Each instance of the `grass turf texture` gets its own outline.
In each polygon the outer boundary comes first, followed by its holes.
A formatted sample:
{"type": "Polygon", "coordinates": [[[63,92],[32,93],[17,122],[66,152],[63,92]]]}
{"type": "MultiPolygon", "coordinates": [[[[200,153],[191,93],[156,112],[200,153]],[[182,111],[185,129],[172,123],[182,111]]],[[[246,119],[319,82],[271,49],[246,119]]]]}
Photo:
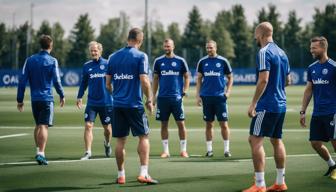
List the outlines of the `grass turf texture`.
{"type": "MultiPolygon", "coordinates": [[[[37,166],[34,160],[35,149],[33,139],[33,128],[34,124],[31,112],[28,89],[25,100],[25,112],[19,113],[16,108],[16,88],[0,88],[0,136],[25,133],[30,134],[25,136],[5,138],[0,139],[0,191],[132,191],[235,191],[239,191],[250,186],[253,181],[253,169],[249,146],[247,140],[250,120],[247,116],[247,109],[254,92],[254,86],[235,86],[228,101],[229,109],[229,124],[232,130],[231,137],[231,149],[233,157],[229,158],[223,158],[223,145],[217,123],[215,128],[214,139],[214,158],[203,158],[206,148],[204,134],[204,123],[202,119],[202,109],[196,106],[194,97],[195,89],[191,89],[189,97],[185,99],[186,124],[189,129],[188,136],[188,152],[193,157],[186,159],[179,158],[179,143],[175,124],[171,116],[170,127],[170,152],[172,157],[168,159],[159,159],[162,148],[159,129],[159,122],[155,121],[154,115],[149,118],[152,131],[150,135],[151,146],[150,173],[154,178],[160,181],[160,185],[150,186],[139,184],[136,180],[139,170],[138,156],[136,152],[137,138],[129,137],[126,147],[127,152],[126,163],[126,185],[114,185],[117,172],[114,155],[111,159],[104,158],[103,137],[103,132],[98,118],[94,131],[93,155],[95,159],[88,161],[76,161],[84,154],[83,129],[83,117],[84,109],[80,110],[74,105],[78,88],[65,88],[66,98],[66,106],[62,110],[58,105],[58,96],[56,96],[55,109],[54,127],[49,130],[49,137],[46,154],[50,164],[46,166],[37,166]],[[11,162],[20,162],[23,164],[4,165],[11,162]]],[[[287,157],[286,181],[290,191],[313,191],[330,192],[335,191],[336,181],[322,176],[327,168],[326,163],[312,150],[308,141],[309,130],[300,128],[298,122],[300,105],[304,87],[296,86],[287,88],[288,106],[284,128],[284,141],[287,148],[288,159],[287,157]]],[[[267,158],[266,163],[266,172],[265,177],[268,185],[273,184],[276,175],[273,158],[267,158]]],[[[265,149],[268,157],[273,156],[271,146],[266,138],[265,149]]],[[[310,106],[307,115],[312,111],[310,106]]],[[[332,152],[329,143],[328,148],[332,152]]]]}

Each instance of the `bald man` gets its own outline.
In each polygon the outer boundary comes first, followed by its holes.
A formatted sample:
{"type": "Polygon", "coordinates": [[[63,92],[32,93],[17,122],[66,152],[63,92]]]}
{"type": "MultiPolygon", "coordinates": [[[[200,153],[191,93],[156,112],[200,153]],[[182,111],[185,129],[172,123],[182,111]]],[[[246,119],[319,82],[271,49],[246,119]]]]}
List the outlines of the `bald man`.
{"type": "Polygon", "coordinates": [[[189,156],[187,152],[187,142],[186,138],[187,134],[185,126],[185,119],[183,107],[183,97],[186,96],[189,86],[189,71],[188,66],[185,59],[174,54],[174,41],[171,39],[166,39],[163,44],[163,48],[165,52],[165,54],[155,59],[154,63],[153,76],[153,94],[154,98],[153,101],[154,106],[156,102],[156,94],[159,87],[159,92],[157,98],[157,103],[156,120],[161,121],[161,136],[163,148],[163,153],[161,154],[161,158],[166,158],[170,157],[168,142],[168,128],[169,118],[170,114],[173,114],[178,130],[180,141],[180,156],[184,158],[188,158],[189,156]]]}
{"type": "Polygon", "coordinates": [[[273,31],[272,25],[268,22],[262,22],[255,28],[255,38],[257,45],[261,48],[257,56],[257,83],[254,96],[248,110],[248,116],[252,119],[250,127],[250,132],[249,141],[251,148],[255,173],[255,183],[249,188],[242,192],[286,191],[287,189],[284,176],[285,174],[285,164],[286,154],[285,147],[282,141],[282,128],[286,111],[286,99],[285,86],[289,84],[290,80],[290,68],[287,56],[284,51],[275,44],[272,37],[273,31]],[[277,172],[276,183],[270,187],[266,188],[264,176],[265,162],[265,154],[263,146],[264,137],[269,137],[273,147],[274,152],[274,156],[277,172]]]}

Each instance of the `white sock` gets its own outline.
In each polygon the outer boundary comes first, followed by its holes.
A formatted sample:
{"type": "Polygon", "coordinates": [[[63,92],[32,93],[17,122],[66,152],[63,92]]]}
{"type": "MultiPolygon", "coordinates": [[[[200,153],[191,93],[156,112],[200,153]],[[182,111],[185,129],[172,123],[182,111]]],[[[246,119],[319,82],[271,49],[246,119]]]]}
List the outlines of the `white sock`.
{"type": "Polygon", "coordinates": [[[170,154],[169,153],[169,143],[167,138],[166,140],[162,140],[163,149],[164,153],[170,154]]]}
{"type": "Polygon", "coordinates": [[[87,152],[90,157],[92,155],[91,150],[87,150],[86,152],[86,154],[87,152]]]}
{"type": "Polygon", "coordinates": [[[181,152],[186,151],[187,151],[187,140],[180,140],[180,150],[181,152]]]}
{"type": "Polygon", "coordinates": [[[118,178],[121,177],[125,177],[125,170],[124,169],[120,171],[118,171],[118,178]]]}
{"type": "Polygon", "coordinates": [[[148,165],[141,165],[140,170],[140,176],[148,176],[148,165]]]}
{"type": "Polygon", "coordinates": [[[229,149],[229,140],[224,140],[224,153],[227,152],[231,151],[229,149]]]}
{"type": "Polygon", "coordinates": [[[213,151],[212,146],[212,141],[206,141],[207,149],[207,151],[213,151]]]}
{"type": "Polygon", "coordinates": [[[329,160],[327,162],[328,166],[330,167],[335,165],[336,164],[334,160],[330,157],[329,156],[329,160]]]}
{"type": "Polygon", "coordinates": [[[41,151],[37,152],[37,155],[41,155],[41,156],[45,157],[45,153],[43,152],[39,152],[41,151]]]}
{"type": "Polygon", "coordinates": [[[285,168],[281,168],[283,169],[276,169],[277,171],[276,184],[281,185],[285,183],[285,168]]]}
{"type": "Polygon", "coordinates": [[[266,186],[264,176],[264,172],[255,172],[255,176],[256,178],[255,182],[256,186],[261,187],[262,187],[266,186]]]}

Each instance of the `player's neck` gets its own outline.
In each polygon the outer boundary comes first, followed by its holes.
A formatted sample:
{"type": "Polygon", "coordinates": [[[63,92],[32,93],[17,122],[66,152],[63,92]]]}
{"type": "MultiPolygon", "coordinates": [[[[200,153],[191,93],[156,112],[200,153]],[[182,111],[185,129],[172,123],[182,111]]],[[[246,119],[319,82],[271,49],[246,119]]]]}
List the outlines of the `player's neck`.
{"type": "Polygon", "coordinates": [[[176,55],[173,53],[169,53],[171,54],[165,54],[165,57],[170,58],[172,58],[176,55]]]}
{"type": "Polygon", "coordinates": [[[326,53],[319,59],[319,63],[322,64],[324,63],[329,59],[326,53]]]}

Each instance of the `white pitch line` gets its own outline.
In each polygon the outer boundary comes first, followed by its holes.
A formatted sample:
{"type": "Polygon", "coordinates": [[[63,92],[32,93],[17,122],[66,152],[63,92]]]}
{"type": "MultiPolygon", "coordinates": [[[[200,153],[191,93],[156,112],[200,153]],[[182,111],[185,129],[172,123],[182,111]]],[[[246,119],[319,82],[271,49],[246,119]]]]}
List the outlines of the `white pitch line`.
{"type": "MultiPolygon", "coordinates": [[[[66,130],[74,130],[83,129],[84,131],[84,127],[78,126],[56,126],[50,129],[52,129],[61,130],[59,129],[66,130]]],[[[0,129],[15,129],[13,128],[22,129],[34,129],[34,127],[24,126],[0,126],[0,129]]],[[[309,132],[309,129],[305,129],[304,128],[300,129],[283,129],[283,132],[309,132]]],[[[205,128],[201,127],[200,128],[190,127],[188,128],[187,126],[187,131],[192,132],[204,132],[205,128]]],[[[229,129],[233,132],[244,132],[249,133],[249,128],[232,128],[234,129],[229,129]]],[[[161,130],[158,128],[151,128],[150,130],[156,132],[161,130]]],[[[168,130],[171,131],[178,131],[178,129],[174,128],[172,128],[168,130]]],[[[214,128],[214,132],[215,131],[219,132],[221,130],[218,128],[214,128]]]]}
{"type": "Polygon", "coordinates": [[[29,135],[28,133],[21,133],[23,134],[18,134],[6,135],[0,136],[0,139],[9,138],[13,137],[17,137],[29,135]]]}
{"type": "MultiPolygon", "coordinates": [[[[52,164],[57,163],[67,163],[84,162],[101,161],[115,159],[114,157],[112,158],[102,158],[86,160],[63,160],[47,161],[52,164]]],[[[0,163],[0,166],[11,165],[26,165],[37,164],[36,161],[29,161],[27,162],[16,162],[4,163],[0,163]]],[[[316,154],[297,154],[295,155],[289,155],[285,156],[290,158],[293,157],[318,157],[318,155],[316,154]]],[[[245,162],[249,162],[253,160],[251,159],[231,159],[233,160],[228,159],[228,163],[230,161],[245,162]]],[[[189,155],[192,157],[203,157],[205,156],[194,154],[189,155]]],[[[266,157],[266,161],[267,160],[273,159],[273,157],[266,157]]]]}

